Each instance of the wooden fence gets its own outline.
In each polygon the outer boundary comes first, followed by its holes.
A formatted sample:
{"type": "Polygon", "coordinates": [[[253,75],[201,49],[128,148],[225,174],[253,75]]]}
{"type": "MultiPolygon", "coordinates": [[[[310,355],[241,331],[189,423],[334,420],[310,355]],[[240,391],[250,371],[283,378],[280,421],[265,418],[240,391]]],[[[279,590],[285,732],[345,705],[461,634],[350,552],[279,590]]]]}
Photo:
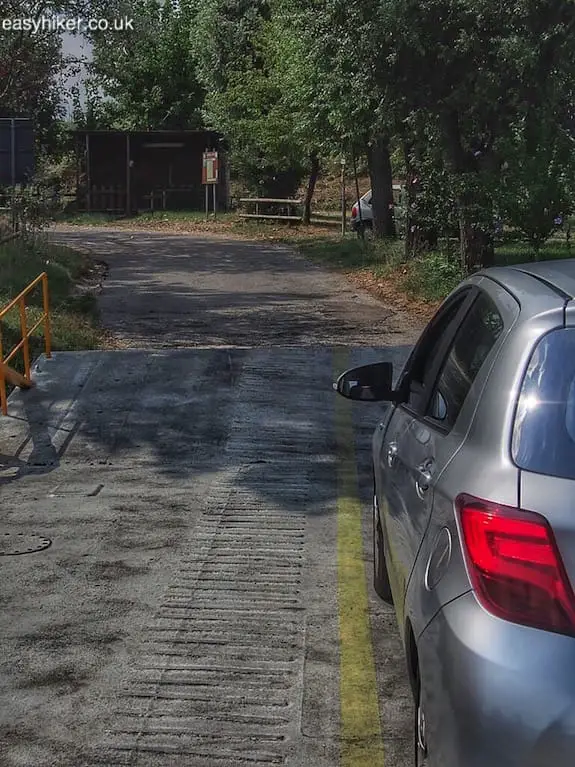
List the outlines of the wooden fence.
{"type": "Polygon", "coordinates": [[[87,189],[79,190],[76,200],[78,210],[83,211],[92,212],[126,213],[127,195],[126,189],[116,185],[108,186],[92,186],[90,190],[87,189]]]}

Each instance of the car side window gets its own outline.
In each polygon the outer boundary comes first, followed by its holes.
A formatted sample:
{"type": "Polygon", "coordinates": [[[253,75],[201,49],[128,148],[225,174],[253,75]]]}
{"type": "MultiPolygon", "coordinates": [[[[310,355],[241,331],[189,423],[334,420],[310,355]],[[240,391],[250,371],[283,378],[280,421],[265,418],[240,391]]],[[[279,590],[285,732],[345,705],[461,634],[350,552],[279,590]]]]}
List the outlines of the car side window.
{"type": "Polygon", "coordinates": [[[408,387],[407,403],[409,407],[418,410],[426,392],[424,384],[428,377],[432,366],[436,363],[438,352],[447,334],[453,330],[458,314],[469,294],[468,291],[464,291],[443,310],[442,314],[438,315],[426,331],[414,353],[407,370],[407,381],[408,387]]]}
{"type": "Polygon", "coordinates": [[[456,334],[440,373],[427,410],[427,416],[449,430],[453,427],[471,387],[489,353],[503,330],[503,320],[494,303],[485,293],[481,293],[475,301],[456,334]]]}

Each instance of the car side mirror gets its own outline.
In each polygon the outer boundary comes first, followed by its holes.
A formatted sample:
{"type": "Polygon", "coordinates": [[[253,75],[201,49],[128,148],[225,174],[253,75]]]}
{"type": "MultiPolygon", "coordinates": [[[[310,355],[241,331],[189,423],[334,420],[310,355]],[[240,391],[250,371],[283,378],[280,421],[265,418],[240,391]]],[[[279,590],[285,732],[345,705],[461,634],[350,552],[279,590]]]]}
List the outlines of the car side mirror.
{"type": "Polygon", "coordinates": [[[340,375],[333,387],[340,395],[349,399],[363,401],[398,401],[398,395],[393,389],[392,383],[393,379],[393,367],[391,362],[381,362],[349,369],[340,375]]]}

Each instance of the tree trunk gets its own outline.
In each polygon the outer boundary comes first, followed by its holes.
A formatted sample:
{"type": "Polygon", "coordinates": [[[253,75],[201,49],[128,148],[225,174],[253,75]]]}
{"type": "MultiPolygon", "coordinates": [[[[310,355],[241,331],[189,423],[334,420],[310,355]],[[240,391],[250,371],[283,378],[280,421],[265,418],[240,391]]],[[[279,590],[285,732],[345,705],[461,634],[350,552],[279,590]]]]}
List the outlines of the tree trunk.
{"type": "Polygon", "coordinates": [[[310,174],[309,178],[304,202],[303,221],[304,224],[310,224],[311,220],[311,205],[316,185],[320,170],[320,164],[318,155],[316,151],[313,151],[310,156],[310,174]]]}
{"type": "Polygon", "coordinates": [[[406,170],[407,204],[405,246],[405,259],[409,260],[423,253],[435,250],[438,246],[438,234],[436,229],[421,226],[418,222],[415,210],[420,179],[412,157],[412,145],[405,139],[403,145],[404,159],[406,170]]]}
{"type": "Polygon", "coordinates": [[[494,245],[492,233],[477,225],[469,213],[469,207],[464,202],[458,201],[459,206],[460,240],[461,263],[466,273],[470,273],[482,268],[492,266],[494,262],[494,245]]]}
{"type": "Polygon", "coordinates": [[[379,136],[368,145],[367,154],[369,173],[371,182],[373,221],[373,234],[375,238],[392,238],[396,236],[396,231],[393,210],[393,185],[391,160],[388,141],[385,137],[379,136]]]}
{"type": "Polygon", "coordinates": [[[460,243],[460,254],[462,267],[466,273],[492,265],[494,261],[494,248],[492,220],[492,210],[491,201],[474,189],[479,171],[475,158],[464,150],[462,140],[458,114],[453,111],[442,116],[446,155],[446,163],[454,178],[459,189],[456,196],[459,215],[460,243]]]}

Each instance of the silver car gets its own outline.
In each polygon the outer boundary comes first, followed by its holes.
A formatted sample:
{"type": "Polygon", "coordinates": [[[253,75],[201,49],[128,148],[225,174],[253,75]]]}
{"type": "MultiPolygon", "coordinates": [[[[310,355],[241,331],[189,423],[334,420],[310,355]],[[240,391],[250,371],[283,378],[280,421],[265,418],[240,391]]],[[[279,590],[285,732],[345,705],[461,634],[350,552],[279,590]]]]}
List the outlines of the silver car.
{"type": "Polygon", "coordinates": [[[447,298],[418,341],[394,389],[390,362],[364,366],[342,373],[335,387],[342,395],[355,400],[389,402],[373,437],[374,497],[374,581],[377,594],[394,604],[415,700],[415,765],[433,767],[573,767],[575,763],[575,404],[575,260],[566,260],[484,270],[467,279],[447,298]]]}
{"type": "MultiPolygon", "coordinates": [[[[360,233],[362,228],[365,230],[371,230],[373,226],[372,189],[370,189],[353,204],[351,211],[351,218],[350,222],[352,231],[360,233]]],[[[402,213],[404,202],[404,186],[399,183],[394,183],[392,188],[394,200],[394,212],[396,220],[402,218],[402,213]]]]}
{"type": "Polygon", "coordinates": [[[351,211],[351,227],[352,231],[360,232],[362,227],[365,229],[371,229],[373,224],[372,195],[371,189],[361,197],[353,204],[351,211]],[[361,209],[361,216],[360,213],[360,207],[361,209]]]}

